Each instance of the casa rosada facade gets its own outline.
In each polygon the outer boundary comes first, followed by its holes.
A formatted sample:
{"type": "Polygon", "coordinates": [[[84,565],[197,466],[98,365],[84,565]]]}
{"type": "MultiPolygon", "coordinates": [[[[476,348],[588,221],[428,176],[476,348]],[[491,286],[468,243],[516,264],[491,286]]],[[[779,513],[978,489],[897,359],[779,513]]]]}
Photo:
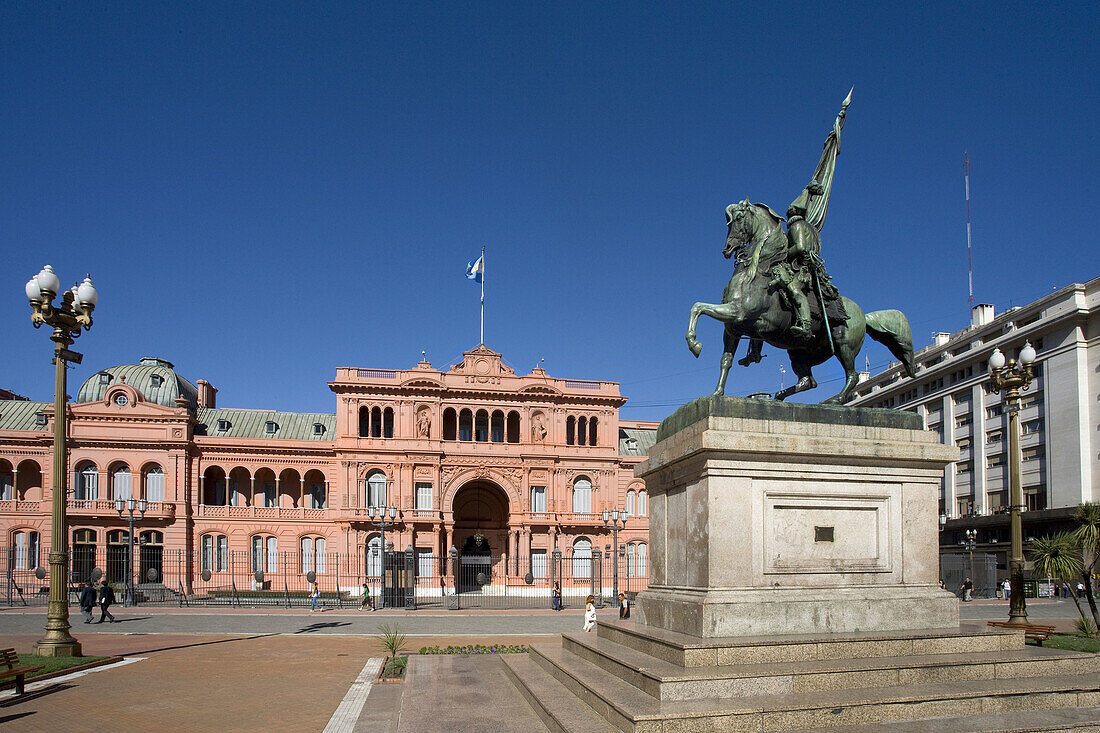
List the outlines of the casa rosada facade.
{"type": "MultiPolygon", "coordinates": [[[[192,587],[227,569],[231,557],[241,557],[249,572],[265,570],[290,574],[343,572],[339,586],[353,588],[379,572],[381,536],[370,508],[394,506],[393,525],[385,528],[386,545],[415,551],[419,582],[445,587],[445,560],[453,548],[465,555],[485,556],[494,584],[530,575],[543,579],[556,549],[568,560],[562,580],[574,575],[577,561],[603,549],[613,541],[600,513],[616,509],[630,515],[619,535],[623,571],[641,588],[647,571],[648,523],[645,485],[632,471],[653,441],[657,424],[620,421],[618,411],[626,401],[615,382],[554,378],[538,368],[519,376],[485,345],[465,352],[461,362],[442,371],[424,361],[406,370],[339,368],[329,385],[336,397],[336,414],[218,408],[215,388],[203,379],[194,384],[176,373],[171,363],[155,357],[101,370],[86,380],[70,407],[67,508],[73,579],[82,579],[95,566],[109,571],[125,553],[129,526],[116,510],[116,499],[145,499],[147,510],[134,529],[142,554],[134,579],[192,587]],[[332,556],[345,558],[338,569],[332,556]]],[[[45,567],[50,538],[53,403],[0,399],[0,528],[9,548],[8,571],[45,567]]]]}

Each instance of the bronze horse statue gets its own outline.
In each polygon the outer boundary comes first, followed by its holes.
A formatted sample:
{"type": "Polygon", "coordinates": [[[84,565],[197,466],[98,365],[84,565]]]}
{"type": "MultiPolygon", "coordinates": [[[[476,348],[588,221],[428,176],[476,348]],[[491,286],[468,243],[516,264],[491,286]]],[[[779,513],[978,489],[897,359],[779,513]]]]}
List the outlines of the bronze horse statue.
{"type": "Polygon", "coordinates": [[[835,355],[845,370],[844,388],[823,403],[839,404],[844,402],[858,381],[855,360],[867,335],[886,346],[901,363],[909,376],[914,374],[912,335],[907,318],[899,310],[881,310],[865,314],[855,302],[844,296],[838,297],[848,319],[832,324],[831,334],[820,311],[823,304],[817,301],[809,338],[797,338],[790,332],[796,315],[785,304],[771,274],[772,268],[787,259],[789,243],[780,217],[766,205],[744,201],[726,208],[728,235],[723,253],[726,258],[735,257],[735,270],[726,287],[720,304],[697,302],[692,306],[686,338],[690,349],[697,358],[702,346],[696,338],[696,323],[701,314],[724,322],[724,342],[719,379],[713,395],[722,395],[737,346],[743,335],[752,339],[748,356],[738,362],[747,365],[760,360],[760,343],[764,342],[788,352],[792,369],[798,379],[797,384],[777,392],[774,397],[778,400],[817,387],[811,369],[835,355]]]}

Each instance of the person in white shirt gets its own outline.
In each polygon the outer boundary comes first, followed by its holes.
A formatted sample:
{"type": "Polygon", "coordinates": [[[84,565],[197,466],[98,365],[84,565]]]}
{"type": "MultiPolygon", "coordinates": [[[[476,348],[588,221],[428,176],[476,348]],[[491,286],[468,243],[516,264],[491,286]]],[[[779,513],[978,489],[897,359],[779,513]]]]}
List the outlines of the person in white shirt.
{"type": "Polygon", "coordinates": [[[589,632],[594,628],[596,621],[596,614],[593,594],[586,597],[586,605],[584,615],[584,620],[583,631],[589,632]]]}

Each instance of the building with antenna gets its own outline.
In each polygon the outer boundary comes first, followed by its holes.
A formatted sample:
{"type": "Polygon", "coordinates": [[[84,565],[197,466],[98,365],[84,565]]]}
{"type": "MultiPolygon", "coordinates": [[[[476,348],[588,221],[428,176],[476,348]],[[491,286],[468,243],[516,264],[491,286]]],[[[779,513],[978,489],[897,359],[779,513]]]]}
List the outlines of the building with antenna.
{"type": "Polygon", "coordinates": [[[1069,285],[1029,304],[996,314],[992,305],[980,304],[973,307],[971,323],[961,330],[934,334],[933,343],[915,354],[916,377],[906,378],[898,362],[858,383],[849,401],[851,405],[909,410],[922,415],[927,429],[937,431],[945,444],[957,446],[960,458],[944,470],[939,507],[945,519],[945,547],[955,550],[963,529],[979,528],[979,549],[997,554],[999,567],[1004,568],[1008,539],[1007,417],[1002,409],[1001,396],[990,384],[987,361],[995,347],[1014,358],[1028,340],[1038,352],[1033,385],[1024,393],[1020,417],[1025,539],[1066,525],[1074,508],[1086,501],[1100,501],[1100,285],[1100,277],[1084,283],[1069,285]]]}
{"type": "MultiPolygon", "coordinates": [[[[656,424],[619,420],[619,409],[626,401],[613,381],[554,378],[539,367],[518,375],[492,350],[482,345],[465,352],[459,363],[440,369],[423,359],[411,369],[339,367],[329,385],[335,397],[334,413],[303,413],[219,407],[213,384],[185,379],[167,360],[155,358],[99,370],[84,382],[71,406],[69,529],[74,581],[86,580],[97,566],[114,583],[126,575],[127,525],[116,512],[116,500],[144,499],[144,514],[134,534],[140,548],[133,578],[150,593],[157,587],[186,597],[232,587],[233,592],[306,588],[305,574],[313,571],[324,588],[357,593],[363,582],[377,583],[383,570],[377,510],[392,506],[395,513],[385,531],[386,544],[415,558],[416,593],[440,598],[441,588],[473,593],[484,587],[518,590],[546,583],[551,575],[584,591],[601,567],[591,560],[613,542],[601,512],[615,509],[628,517],[620,532],[622,587],[637,590],[646,584],[648,551],[648,503],[644,483],[632,474],[655,438],[656,424]],[[461,557],[457,571],[447,562],[453,547],[461,557]],[[551,565],[556,550],[566,559],[555,569],[551,565]]],[[[42,585],[33,576],[50,546],[52,403],[0,399],[0,547],[5,547],[9,580],[21,589],[42,585]]]]}

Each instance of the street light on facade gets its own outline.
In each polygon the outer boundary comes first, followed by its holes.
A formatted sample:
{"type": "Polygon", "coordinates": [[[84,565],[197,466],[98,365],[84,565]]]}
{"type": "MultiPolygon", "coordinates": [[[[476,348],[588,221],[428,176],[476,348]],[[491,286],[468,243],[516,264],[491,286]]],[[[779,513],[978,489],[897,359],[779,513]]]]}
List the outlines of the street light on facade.
{"type": "Polygon", "coordinates": [[[1009,418],[1008,437],[1010,500],[1011,546],[1009,563],[1011,591],[1009,617],[1009,623],[1027,623],[1027,615],[1023,581],[1024,565],[1022,523],[1023,497],[1021,483],[1021,463],[1019,427],[1020,392],[1030,386],[1033,376],[1032,366],[1036,358],[1036,351],[1028,341],[1020,351],[1018,363],[1015,359],[1007,359],[999,349],[995,349],[989,360],[991,383],[994,389],[1005,393],[1004,402],[1009,418]]]}
{"type": "Polygon", "coordinates": [[[387,527],[392,527],[396,524],[397,508],[391,504],[388,508],[383,506],[374,506],[368,507],[369,521],[372,526],[380,529],[381,534],[380,541],[381,563],[380,569],[381,575],[381,594],[380,607],[384,608],[386,604],[386,579],[385,574],[386,550],[385,531],[387,527]]]}
{"type": "Polygon", "coordinates": [[[621,513],[618,509],[609,511],[605,509],[602,513],[602,518],[604,525],[612,530],[613,536],[612,562],[613,568],[613,597],[617,600],[619,595],[618,584],[619,547],[618,540],[618,532],[620,528],[625,528],[627,516],[625,511],[621,513]]]}
{"type": "Polygon", "coordinates": [[[135,510],[139,511],[139,519],[143,519],[147,506],[146,499],[136,500],[132,497],[126,500],[120,498],[115,500],[115,507],[120,517],[124,517],[124,510],[128,509],[129,524],[128,547],[128,562],[127,591],[123,606],[128,607],[136,605],[133,583],[134,564],[133,559],[133,548],[135,543],[134,532],[134,516],[135,510]]]}
{"type": "Polygon", "coordinates": [[[34,653],[43,656],[82,656],[80,644],[69,632],[66,573],[68,564],[68,544],[66,514],[67,489],[66,370],[67,362],[80,363],[83,355],[68,349],[83,330],[91,330],[92,314],[98,299],[98,294],[88,275],[83,282],[64,292],[60,306],[53,306],[53,300],[60,290],[60,281],[50,265],[46,266],[26,283],[25,292],[32,309],[32,322],[35,328],[45,325],[54,328],[50,338],[54,343],[55,380],[51,547],[48,557],[50,569],[49,596],[45,636],[35,644],[34,653]]]}

